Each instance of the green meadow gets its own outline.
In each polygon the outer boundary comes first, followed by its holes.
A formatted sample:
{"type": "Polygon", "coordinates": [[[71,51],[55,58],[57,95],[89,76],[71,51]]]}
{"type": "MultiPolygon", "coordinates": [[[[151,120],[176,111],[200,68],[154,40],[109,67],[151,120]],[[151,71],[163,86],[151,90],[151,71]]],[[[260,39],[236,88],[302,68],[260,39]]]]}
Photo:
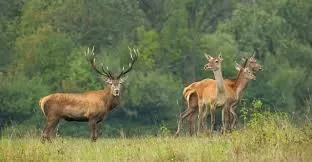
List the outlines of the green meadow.
{"type": "Polygon", "coordinates": [[[310,122],[299,126],[296,126],[290,123],[287,115],[280,113],[271,113],[267,112],[254,114],[254,117],[246,124],[245,128],[240,128],[233,132],[223,135],[216,131],[212,133],[206,132],[202,132],[197,135],[192,137],[184,134],[178,137],[174,137],[167,131],[160,133],[156,136],[148,136],[118,137],[114,138],[108,137],[100,137],[96,142],[92,142],[87,138],[83,138],[57,135],[51,142],[41,143],[39,133],[40,132],[35,130],[25,133],[23,137],[16,137],[12,129],[0,138],[0,161],[98,161],[292,161],[312,161],[312,126],[310,122]]]}

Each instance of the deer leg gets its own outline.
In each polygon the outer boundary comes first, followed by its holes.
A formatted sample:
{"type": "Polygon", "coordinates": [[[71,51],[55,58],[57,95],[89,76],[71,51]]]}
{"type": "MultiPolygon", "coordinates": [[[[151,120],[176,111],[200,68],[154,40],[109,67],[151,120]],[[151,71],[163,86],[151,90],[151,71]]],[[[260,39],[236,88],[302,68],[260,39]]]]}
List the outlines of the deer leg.
{"type": "Polygon", "coordinates": [[[194,135],[193,134],[192,130],[193,122],[193,115],[194,117],[193,113],[191,114],[186,118],[188,126],[188,128],[190,136],[194,135]]]}
{"type": "Polygon", "coordinates": [[[51,126],[48,131],[48,137],[50,138],[53,133],[56,133],[56,127],[59,121],[59,119],[54,120],[51,124],[51,126]]]}
{"type": "Polygon", "coordinates": [[[202,126],[205,132],[206,130],[207,132],[207,119],[208,111],[208,107],[207,104],[204,108],[202,119],[201,123],[202,121],[202,126]]]}
{"type": "Polygon", "coordinates": [[[196,117],[196,111],[192,111],[194,112],[190,114],[187,118],[188,125],[189,129],[189,133],[191,137],[192,136],[196,130],[194,129],[196,129],[195,125],[196,117]]]}
{"type": "Polygon", "coordinates": [[[228,107],[227,105],[223,107],[222,112],[222,133],[225,134],[228,127],[227,125],[228,123],[229,115],[228,110],[229,112],[228,107]]]}
{"type": "Polygon", "coordinates": [[[189,131],[190,136],[191,136],[195,133],[193,132],[196,132],[196,122],[195,124],[196,119],[196,115],[198,107],[198,103],[197,103],[192,100],[192,102],[189,102],[188,106],[189,107],[187,108],[192,110],[192,114],[191,112],[190,115],[187,116],[187,120],[189,131]]]}
{"type": "Polygon", "coordinates": [[[231,126],[231,122],[230,119],[232,115],[231,111],[231,107],[228,107],[227,111],[226,112],[226,116],[225,120],[226,124],[226,129],[227,131],[231,131],[230,126],[231,126]]]}
{"type": "Polygon", "coordinates": [[[59,127],[58,129],[59,125],[56,125],[56,126],[51,133],[51,135],[53,138],[59,136],[59,127]]]}
{"type": "Polygon", "coordinates": [[[47,138],[47,132],[48,128],[47,130],[48,124],[48,122],[42,131],[41,138],[41,142],[44,143],[47,138]]]}
{"type": "Polygon", "coordinates": [[[210,127],[211,134],[213,132],[215,125],[215,107],[213,106],[212,105],[210,109],[211,119],[211,129],[210,127]]]}
{"type": "Polygon", "coordinates": [[[90,135],[91,141],[95,142],[97,138],[97,126],[96,128],[97,121],[93,119],[90,119],[88,125],[89,125],[90,135]]]}
{"type": "Polygon", "coordinates": [[[192,132],[195,133],[196,137],[197,136],[196,127],[196,115],[197,111],[194,111],[193,115],[192,116],[192,132]]]}
{"type": "Polygon", "coordinates": [[[198,122],[197,124],[198,128],[197,126],[197,132],[200,132],[201,126],[201,120],[203,113],[203,105],[199,105],[198,117],[197,122],[198,122]]]}
{"type": "Polygon", "coordinates": [[[230,129],[233,130],[235,126],[237,118],[237,114],[235,112],[236,106],[232,107],[230,109],[231,114],[230,112],[231,116],[232,119],[229,121],[231,122],[230,125],[230,129]]]}
{"type": "Polygon", "coordinates": [[[184,112],[180,113],[177,123],[177,130],[174,136],[177,136],[179,133],[181,129],[182,121],[182,119],[183,121],[182,116],[188,109],[187,108],[184,112]]]}
{"type": "Polygon", "coordinates": [[[46,127],[45,127],[41,136],[41,139],[44,144],[45,140],[47,140],[51,142],[50,136],[51,128],[53,131],[53,126],[54,128],[57,124],[59,120],[60,119],[48,119],[47,122],[46,127]]]}
{"type": "Polygon", "coordinates": [[[225,120],[225,115],[224,117],[225,113],[225,107],[223,107],[222,112],[222,127],[221,131],[223,135],[225,133],[224,130],[225,122],[224,124],[225,120]]]}
{"type": "Polygon", "coordinates": [[[195,111],[191,109],[187,109],[179,115],[177,130],[174,136],[177,136],[179,133],[181,129],[182,121],[183,120],[191,114],[193,113],[191,112],[195,111]]]}
{"type": "Polygon", "coordinates": [[[182,117],[182,112],[179,116],[177,123],[177,130],[175,134],[173,135],[176,136],[179,134],[179,133],[181,129],[182,117]]]}

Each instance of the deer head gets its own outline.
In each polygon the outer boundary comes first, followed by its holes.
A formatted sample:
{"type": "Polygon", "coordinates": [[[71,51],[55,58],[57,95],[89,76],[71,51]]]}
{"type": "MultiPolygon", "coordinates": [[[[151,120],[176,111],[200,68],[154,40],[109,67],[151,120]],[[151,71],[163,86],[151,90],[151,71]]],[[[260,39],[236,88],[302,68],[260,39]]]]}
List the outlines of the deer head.
{"type": "Polygon", "coordinates": [[[253,53],[253,55],[249,57],[243,57],[242,59],[245,64],[245,67],[248,67],[253,73],[254,74],[258,72],[258,71],[262,71],[262,65],[258,64],[256,59],[255,57],[255,53],[253,53]]]}
{"type": "Polygon", "coordinates": [[[252,70],[248,67],[243,68],[240,64],[236,63],[236,70],[242,72],[243,75],[245,79],[252,80],[256,80],[256,76],[253,74],[252,70]]]}
{"type": "Polygon", "coordinates": [[[124,83],[125,79],[125,74],[132,70],[133,65],[137,58],[139,52],[137,49],[133,49],[129,48],[130,53],[131,61],[129,64],[128,68],[125,69],[125,67],[122,68],[122,72],[118,75],[117,76],[113,76],[111,72],[108,69],[108,67],[104,68],[103,64],[101,69],[99,69],[95,66],[95,62],[94,45],[93,48],[91,50],[88,48],[85,53],[86,58],[87,60],[91,65],[94,70],[99,74],[103,76],[104,82],[105,82],[110,85],[112,95],[115,96],[119,96],[121,87],[121,84],[124,83]]]}
{"type": "Polygon", "coordinates": [[[205,54],[205,56],[208,62],[205,66],[204,64],[204,70],[209,70],[216,71],[220,69],[221,69],[221,64],[223,60],[222,55],[221,57],[221,53],[218,53],[220,54],[216,57],[213,57],[207,54],[205,54]]]}

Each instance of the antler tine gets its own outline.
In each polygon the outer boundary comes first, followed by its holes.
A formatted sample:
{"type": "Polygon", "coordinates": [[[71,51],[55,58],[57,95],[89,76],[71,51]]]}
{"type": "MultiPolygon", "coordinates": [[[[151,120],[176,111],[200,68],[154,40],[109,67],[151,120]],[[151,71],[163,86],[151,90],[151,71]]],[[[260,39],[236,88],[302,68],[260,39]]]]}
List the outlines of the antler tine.
{"type": "Polygon", "coordinates": [[[106,67],[106,71],[105,69],[103,63],[102,65],[102,69],[103,73],[107,74],[108,77],[113,78],[112,73],[108,70],[108,66],[106,67]]]}
{"type": "Polygon", "coordinates": [[[101,72],[95,65],[95,56],[94,51],[94,47],[93,45],[92,49],[91,51],[89,47],[88,47],[86,52],[85,53],[86,58],[87,60],[91,65],[94,70],[98,73],[107,77],[111,77],[111,74],[106,72],[106,71],[101,72]]]}
{"type": "Polygon", "coordinates": [[[128,48],[130,52],[131,61],[128,66],[129,66],[125,71],[125,67],[123,65],[122,72],[119,74],[117,78],[119,78],[124,75],[130,71],[131,71],[132,68],[134,63],[137,59],[137,54],[138,56],[139,52],[138,50],[133,48],[132,50],[129,46],[128,48]]]}

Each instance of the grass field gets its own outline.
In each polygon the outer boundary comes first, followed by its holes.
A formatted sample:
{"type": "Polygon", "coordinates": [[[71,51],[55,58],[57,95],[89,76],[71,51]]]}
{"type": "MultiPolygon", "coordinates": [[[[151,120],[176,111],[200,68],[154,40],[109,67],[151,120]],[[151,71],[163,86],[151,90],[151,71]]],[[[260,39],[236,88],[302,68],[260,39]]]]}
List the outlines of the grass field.
{"type": "Polygon", "coordinates": [[[101,138],[96,142],[92,142],[88,139],[74,138],[67,137],[54,139],[52,143],[41,144],[39,137],[34,138],[28,137],[17,139],[2,138],[0,142],[0,161],[90,161],[293,161],[312,161],[312,145],[311,141],[292,142],[280,140],[263,143],[253,143],[256,141],[244,141],[250,139],[243,136],[247,135],[238,131],[230,135],[218,135],[199,137],[180,137],[176,138],[170,137],[142,137],[126,139],[109,139],[101,138]]]}
{"type": "Polygon", "coordinates": [[[282,113],[258,113],[253,115],[253,118],[247,123],[245,127],[226,135],[222,135],[217,132],[209,135],[202,133],[195,137],[183,136],[174,138],[167,131],[157,136],[150,136],[138,135],[137,137],[125,138],[111,138],[102,136],[95,142],[91,142],[87,137],[83,138],[66,136],[54,138],[52,143],[41,143],[39,135],[39,130],[33,130],[25,134],[25,136],[14,136],[14,133],[6,132],[0,138],[0,161],[8,162],[9,161],[93,161],[215,161],[289,161],[293,162],[302,161],[312,161],[312,125],[311,121],[296,126],[291,123],[287,116],[282,113]]]}

